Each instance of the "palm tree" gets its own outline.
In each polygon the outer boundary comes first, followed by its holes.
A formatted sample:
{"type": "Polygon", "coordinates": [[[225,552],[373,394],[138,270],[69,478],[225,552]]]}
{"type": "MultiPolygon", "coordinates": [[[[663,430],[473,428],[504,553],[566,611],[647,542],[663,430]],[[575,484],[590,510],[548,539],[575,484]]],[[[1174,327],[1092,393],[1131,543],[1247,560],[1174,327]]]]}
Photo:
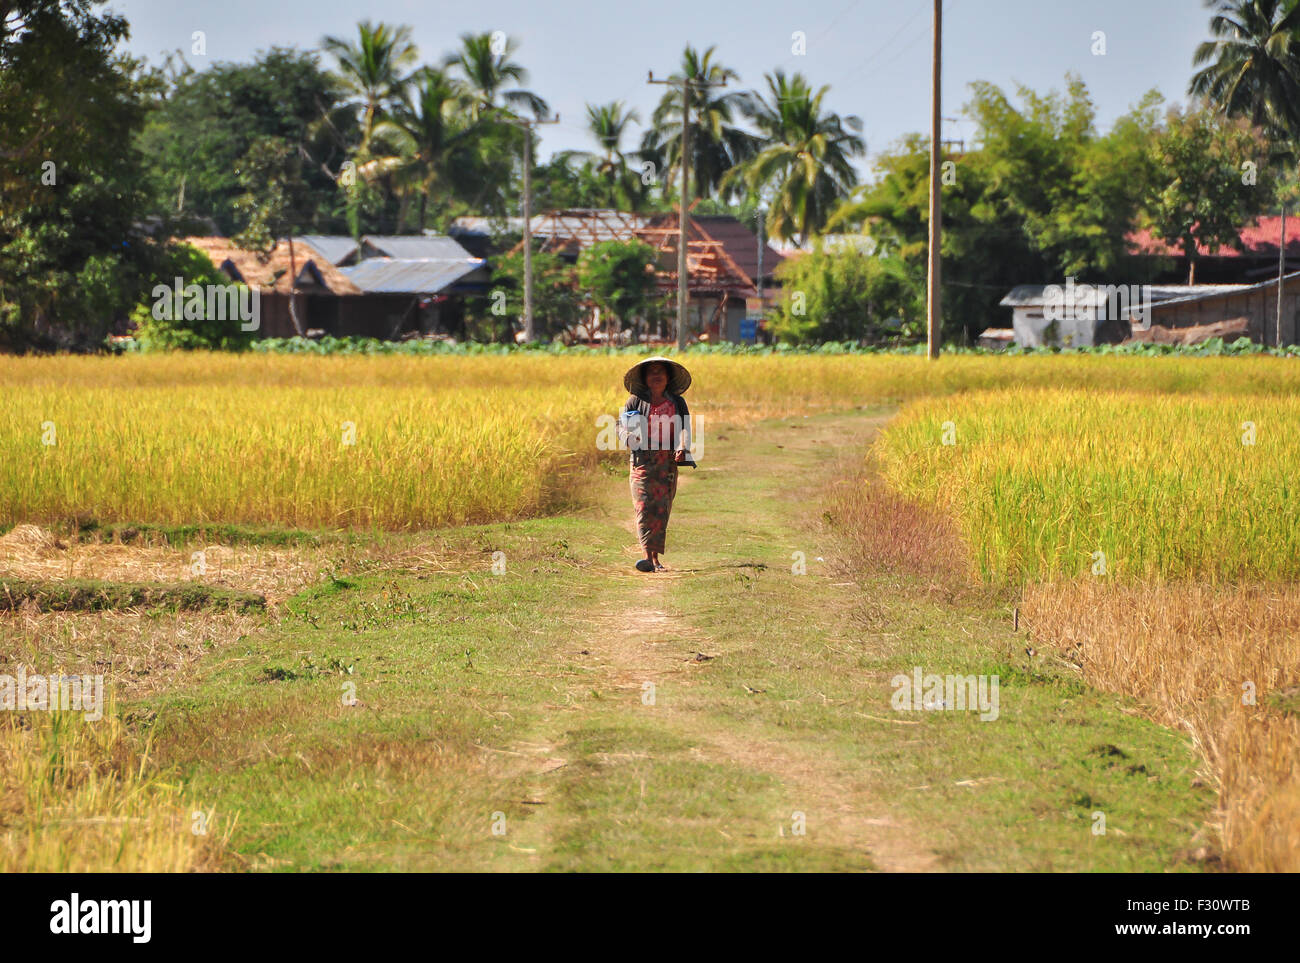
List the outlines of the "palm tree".
{"type": "Polygon", "coordinates": [[[510,59],[518,45],[512,38],[499,39],[494,51],[493,34],[463,34],[461,51],[445,56],[443,64],[445,68],[459,70],[466,91],[473,100],[475,117],[481,111],[502,106],[528,108],[538,119],[550,112],[547,103],[535,94],[523,89],[504,89],[511,83],[521,86],[527,83],[528,73],[522,65],[510,59]]]}
{"type": "Polygon", "coordinates": [[[768,234],[788,240],[797,234],[804,239],[823,228],[836,205],[850,195],[858,179],[850,158],[865,154],[865,143],[855,132],[863,129],[860,118],[823,112],[822,102],[830,87],[824,85],[814,93],[803,76],[797,73],[788,78],[779,70],[766,77],[770,102],[755,93],[744,101],[744,110],[758,130],[765,146],[725,175],[723,187],[740,183],[754,193],[773,192],[767,220],[768,234]]]}
{"type": "Polygon", "coordinates": [[[1214,39],[1198,45],[1192,64],[1201,68],[1190,80],[1189,94],[1207,99],[1229,116],[1245,117],[1272,137],[1292,144],[1300,135],[1300,6],[1292,0],[1206,0],[1206,6],[1215,9],[1209,28],[1214,39]]]}
{"type": "MultiPolygon", "coordinates": [[[[719,87],[692,87],[689,97],[692,124],[690,169],[691,187],[696,196],[709,197],[720,189],[723,177],[733,167],[753,155],[757,145],[754,137],[733,124],[734,115],[740,111],[744,100],[743,93],[718,94],[719,87]]],[[[680,172],[680,150],[682,127],[682,94],[679,86],[670,86],[653,113],[650,126],[643,138],[641,155],[653,161],[669,183],[675,181],[680,172]]],[[[734,71],[713,61],[714,46],[701,53],[688,45],[684,52],[681,68],[668,79],[680,83],[687,79],[719,84],[740,79],[734,71]]]]}
{"type": "Polygon", "coordinates": [[[595,175],[605,186],[604,203],[614,205],[625,204],[636,210],[646,196],[639,171],[633,169],[628,162],[639,157],[639,151],[623,152],[622,142],[630,124],[641,122],[636,109],[627,109],[621,100],[603,105],[587,105],[587,126],[589,132],[600,147],[600,151],[565,151],[560,155],[566,162],[574,158],[584,159],[595,175]]]}
{"type": "Polygon", "coordinates": [[[378,115],[386,105],[400,97],[409,77],[403,75],[403,70],[413,65],[418,57],[417,49],[410,39],[411,31],[407,26],[392,27],[383,23],[373,25],[367,20],[358,24],[358,41],[354,44],[341,38],[327,35],[321,45],[337,61],[337,77],[345,92],[351,96],[353,108],[360,111],[362,136],[359,152],[364,155],[367,151],[378,115]]]}
{"type": "Polygon", "coordinates": [[[473,137],[476,132],[464,92],[443,71],[427,68],[416,74],[412,85],[373,130],[373,157],[359,167],[359,173],[369,181],[389,178],[403,199],[398,224],[403,223],[411,195],[419,195],[418,231],[424,229],[429,198],[437,188],[452,194],[465,185],[458,183],[474,164],[473,137]]]}

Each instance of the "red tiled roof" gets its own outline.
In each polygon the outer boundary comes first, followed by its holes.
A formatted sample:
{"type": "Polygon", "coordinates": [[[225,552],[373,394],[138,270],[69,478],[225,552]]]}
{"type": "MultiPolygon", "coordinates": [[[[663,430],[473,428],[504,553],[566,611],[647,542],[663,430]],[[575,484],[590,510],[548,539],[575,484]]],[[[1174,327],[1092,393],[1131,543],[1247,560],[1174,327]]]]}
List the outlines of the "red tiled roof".
{"type": "MultiPolygon", "coordinates": [[[[1225,244],[1212,254],[1205,244],[1198,245],[1198,256],[1227,258],[1277,256],[1281,232],[1281,216],[1268,216],[1259,218],[1257,222],[1241,229],[1240,234],[1242,250],[1225,244]]],[[[1132,231],[1128,236],[1130,254],[1182,257],[1181,244],[1154,237],[1149,229],[1132,231]]],[[[1286,245],[1288,257],[1300,255],[1300,217],[1288,217],[1286,245]]]]}

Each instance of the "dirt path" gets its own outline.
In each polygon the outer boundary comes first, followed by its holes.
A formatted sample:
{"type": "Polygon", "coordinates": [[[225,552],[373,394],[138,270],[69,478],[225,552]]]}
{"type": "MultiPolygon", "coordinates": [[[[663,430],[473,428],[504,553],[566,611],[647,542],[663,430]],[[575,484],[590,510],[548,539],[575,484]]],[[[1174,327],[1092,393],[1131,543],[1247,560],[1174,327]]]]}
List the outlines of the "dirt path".
{"type": "Polygon", "coordinates": [[[1196,758],[1185,737],[1141,720],[1139,712],[1034,660],[1000,604],[920,590],[895,573],[875,574],[839,555],[849,533],[880,535],[870,516],[836,521],[829,492],[858,482],[844,464],[859,465],[886,414],[861,411],[779,421],[708,435],[700,470],[684,472],[668,535],[665,573],[641,575],[625,470],[603,476],[598,500],[582,511],[542,519],[450,530],[294,596],[294,613],[203,659],[195,680],[147,707],[170,721],[151,743],[159,766],[176,766],[204,806],[240,816],[233,845],[248,864],[328,870],[711,871],[1157,871],[1185,867],[1213,795],[1195,783],[1196,758]],[[892,679],[914,673],[1001,679],[1000,713],[895,711],[892,679]],[[339,704],[343,677],[355,681],[362,712],[339,704]],[[1106,814],[1107,835],[1091,832],[1098,810],[1106,814]]]}
{"type": "MultiPolygon", "coordinates": [[[[593,674],[565,691],[561,709],[548,716],[533,738],[512,747],[531,771],[528,783],[533,803],[546,814],[531,821],[520,847],[542,865],[557,821],[556,790],[571,762],[561,756],[566,733],[574,729],[583,713],[601,712],[603,725],[614,724],[605,703],[617,705],[616,714],[687,744],[686,755],[700,763],[736,768],[771,778],[781,807],[766,814],[777,840],[805,835],[860,855],[869,866],[886,871],[928,871],[939,862],[916,828],[873,796],[869,783],[852,763],[798,741],[775,738],[762,718],[747,724],[719,716],[708,707],[708,692],[717,686],[715,667],[726,664],[734,652],[711,635],[698,610],[724,609],[742,592],[747,573],[764,571],[770,563],[728,556],[727,542],[751,549],[761,537],[764,553],[809,541],[805,512],[821,486],[837,444],[864,450],[881,421],[857,418],[848,427],[842,419],[730,435],[710,440],[710,458],[695,477],[684,469],[669,535],[668,572],[651,575],[634,573],[636,534],[630,504],[617,484],[600,509],[627,532],[627,558],[608,574],[610,586],[598,609],[574,618],[581,625],[582,657],[593,674]],[[703,593],[685,606],[681,597],[687,581],[703,593]],[[746,473],[745,487],[727,482],[734,472],[746,473]],[[804,825],[797,828],[791,816],[803,813],[804,825]],[[699,549],[712,546],[711,558],[699,549]]],[[[858,603],[856,586],[834,580],[826,565],[814,560],[808,574],[789,583],[791,591],[814,600],[815,621],[801,624],[803,634],[829,640],[842,634],[844,615],[858,603]]],[[[767,690],[741,682],[735,689],[761,698],[767,690]]]]}

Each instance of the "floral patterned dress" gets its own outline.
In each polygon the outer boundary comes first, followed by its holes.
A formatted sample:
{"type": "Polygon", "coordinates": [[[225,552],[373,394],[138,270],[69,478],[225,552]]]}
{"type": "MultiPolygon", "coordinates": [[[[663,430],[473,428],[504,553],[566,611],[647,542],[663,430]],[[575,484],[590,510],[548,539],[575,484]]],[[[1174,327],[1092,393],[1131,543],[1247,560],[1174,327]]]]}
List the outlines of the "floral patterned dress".
{"type": "Polygon", "coordinates": [[[677,488],[678,472],[674,451],[673,424],[676,408],[672,399],[667,397],[660,404],[651,406],[649,418],[649,433],[652,440],[647,463],[640,465],[633,464],[630,473],[630,486],[636,512],[639,541],[646,552],[664,554],[667,523],[677,488]]]}

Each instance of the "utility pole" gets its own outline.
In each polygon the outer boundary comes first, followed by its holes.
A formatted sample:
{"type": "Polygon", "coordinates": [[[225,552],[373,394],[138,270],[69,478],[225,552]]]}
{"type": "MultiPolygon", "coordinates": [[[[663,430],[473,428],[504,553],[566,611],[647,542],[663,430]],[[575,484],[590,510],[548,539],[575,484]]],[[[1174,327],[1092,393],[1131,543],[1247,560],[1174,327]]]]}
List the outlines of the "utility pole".
{"type": "Polygon", "coordinates": [[[726,86],[725,81],[715,82],[686,77],[656,80],[650,70],[647,83],[682,87],[682,135],[679,159],[679,167],[681,176],[679,222],[677,316],[677,348],[683,351],[687,345],[687,302],[688,280],[687,255],[687,236],[690,154],[690,93],[693,88],[697,90],[726,86]]]}
{"type": "Polygon", "coordinates": [[[1282,347],[1282,322],[1285,267],[1286,231],[1287,221],[1287,205],[1284,200],[1281,206],[1281,234],[1279,252],[1278,281],[1278,287],[1276,303],[1277,307],[1275,347],[1282,347]]]}
{"type": "Polygon", "coordinates": [[[690,150],[690,105],[689,101],[690,83],[685,81],[682,86],[682,136],[680,152],[680,183],[679,222],[677,316],[678,320],[677,345],[679,351],[684,351],[687,345],[688,330],[686,321],[688,296],[687,232],[689,184],[691,155],[690,150]]]}
{"type": "Polygon", "coordinates": [[[524,334],[526,343],[535,342],[536,336],[533,308],[533,289],[531,215],[531,175],[533,128],[540,124],[558,124],[560,120],[559,114],[548,120],[532,120],[515,116],[505,111],[501,111],[506,122],[522,128],[524,132],[523,194],[524,295],[524,334]]]}
{"type": "Polygon", "coordinates": [[[942,0],[934,0],[933,52],[932,63],[932,103],[930,160],[927,319],[927,354],[930,359],[937,359],[939,355],[942,323],[941,318],[941,220],[942,216],[941,191],[941,118],[942,0]]]}
{"type": "Polygon", "coordinates": [[[758,241],[757,256],[758,269],[757,288],[759,303],[760,316],[764,315],[763,294],[763,265],[765,244],[764,239],[765,218],[763,210],[760,206],[756,212],[758,241]]]}
{"type": "Polygon", "coordinates": [[[531,212],[532,126],[524,125],[523,210],[524,274],[524,327],[525,343],[533,343],[536,334],[533,307],[533,290],[531,212]]]}

